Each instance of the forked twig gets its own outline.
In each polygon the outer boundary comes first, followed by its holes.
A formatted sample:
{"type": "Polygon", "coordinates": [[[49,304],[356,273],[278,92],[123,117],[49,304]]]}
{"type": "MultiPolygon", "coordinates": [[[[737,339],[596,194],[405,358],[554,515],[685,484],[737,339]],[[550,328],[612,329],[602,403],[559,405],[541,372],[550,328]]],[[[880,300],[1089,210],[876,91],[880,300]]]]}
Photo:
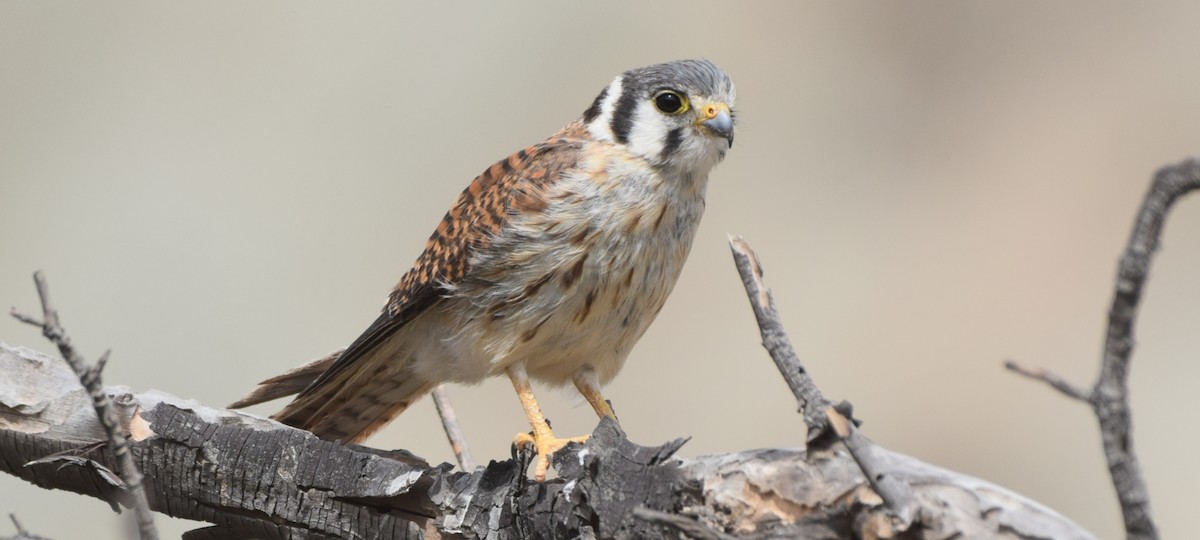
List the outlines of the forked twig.
{"type": "Polygon", "coordinates": [[[43,335],[55,345],[76,374],[91,397],[95,411],[108,436],[109,445],[117,462],[118,473],[124,482],[134,509],[140,535],[143,540],[157,540],[158,536],[142,482],[142,475],[134,461],[125,435],[122,431],[119,417],[102,383],[101,372],[108,359],[109,351],[105,352],[93,367],[88,367],[85,360],[74,347],[60,323],[57,312],[50,301],[47,282],[41,270],[34,273],[34,280],[43,310],[42,320],[22,314],[13,309],[10,313],[18,320],[41,328],[43,335]]]}
{"type": "Polygon", "coordinates": [[[1122,511],[1127,539],[1157,539],[1159,535],[1152,518],[1148,492],[1133,445],[1127,380],[1134,343],[1134,328],[1138,308],[1154,253],[1157,249],[1166,217],[1174,203],[1182,196],[1200,188],[1200,160],[1193,159],[1159,169],[1137,215],[1133,230],[1119,264],[1114,296],[1109,312],[1100,373],[1094,386],[1089,391],[1070,384],[1061,377],[1047,371],[1024,368],[1011,361],[1005,363],[1008,369],[1033,379],[1043,381],[1065,395],[1089,403],[1099,422],[1106,459],[1122,511]]]}

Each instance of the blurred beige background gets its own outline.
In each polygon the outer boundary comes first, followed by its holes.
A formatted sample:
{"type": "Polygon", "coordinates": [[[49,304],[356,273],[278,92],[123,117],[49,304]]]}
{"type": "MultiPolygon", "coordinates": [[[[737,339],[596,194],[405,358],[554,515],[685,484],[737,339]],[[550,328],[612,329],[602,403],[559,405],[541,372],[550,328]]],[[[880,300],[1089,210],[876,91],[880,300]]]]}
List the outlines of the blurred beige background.
{"type": "MultiPolygon", "coordinates": [[[[1049,367],[1082,384],[1095,376],[1116,261],[1152,171],[1200,150],[1200,5],[1115,2],[647,3],[403,6],[386,3],[221,2],[200,4],[7,2],[0,12],[0,307],[38,308],[30,272],[44,268],[73,339],[91,358],[112,347],[108,381],[224,405],[257,381],[346,344],[376,316],[385,296],[457,193],[490,163],[549,134],[578,115],[613,76],[630,67],[684,57],[707,57],[730,71],[740,90],[738,143],[710,183],[708,212],[676,292],[608,391],[632,439],[648,444],[690,434],[685,456],[803,443],[802,423],[783,382],[764,353],[726,245],[726,233],[743,233],[759,251],[797,349],[829,396],[853,401],[869,435],[890,448],[1007,486],[1055,508],[1105,538],[1119,537],[1120,521],[1089,410],[1001,370],[1005,357],[1049,367]]],[[[1136,437],[1164,537],[1189,536],[1200,426],[1191,420],[1200,370],[1200,201],[1192,199],[1171,217],[1144,303],[1132,378],[1136,437]]],[[[16,513],[30,531],[59,538],[126,538],[125,520],[97,501],[1,477],[0,513],[16,513]]],[[[481,459],[507,457],[511,435],[528,428],[507,380],[494,380],[479,387],[450,389],[474,452],[481,459]]],[[[427,399],[371,441],[377,447],[406,447],[433,461],[453,460],[427,399]]],[[[562,393],[544,391],[544,408],[564,435],[591,431],[595,416],[562,393]]],[[[0,340],[49,350],[36,331],[1,317],[0,340]]],[[[163,518],[165,537],[201,524],[163,518]]]]}

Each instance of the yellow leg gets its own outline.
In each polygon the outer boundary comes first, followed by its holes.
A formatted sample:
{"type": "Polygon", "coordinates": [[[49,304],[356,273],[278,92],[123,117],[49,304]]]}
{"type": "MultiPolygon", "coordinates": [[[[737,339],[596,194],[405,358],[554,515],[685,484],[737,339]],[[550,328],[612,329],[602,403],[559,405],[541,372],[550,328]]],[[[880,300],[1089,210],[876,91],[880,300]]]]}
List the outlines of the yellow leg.
{"type": "Polygon", "coordinates": [[[589,367],[586,367],[575,374],[573,381],[577,389],[592,406],[598,417],[608,417],[617,422],[616,415],[609,402],[605,399],[601,393],[599,383],[593,370],[589,367]]]}
{"type": "Polygon", "coordinates": [[[564,439],[560,439],[555,437],[535,398],[525,369],[523,364],[515,364],[506,369],[521,402],[527,417],[532,427],[533,434],[522,433],[517,435],[514,442],[520,447],[534,446],[539,456],[534,476],[538,482],[543,482],[550,465],[550,458],[555,452],[571,442],[585,442],[587,436],[564,439]]]}

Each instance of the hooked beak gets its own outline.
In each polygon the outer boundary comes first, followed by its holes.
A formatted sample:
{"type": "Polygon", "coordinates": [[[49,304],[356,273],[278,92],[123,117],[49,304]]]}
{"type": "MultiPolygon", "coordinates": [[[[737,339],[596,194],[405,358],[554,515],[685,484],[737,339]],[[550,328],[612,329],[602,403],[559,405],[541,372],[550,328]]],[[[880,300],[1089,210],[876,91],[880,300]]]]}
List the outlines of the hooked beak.
{"type": "Polygon", "coordinates": [[[726,139],[730,148],[732,147],[734,136],[734,127],[732,117],[728,106],[724,103],[709,103],[700,108],[701,113],[700,118],[697,123],[703,126],[713,133],[726,139]]]}

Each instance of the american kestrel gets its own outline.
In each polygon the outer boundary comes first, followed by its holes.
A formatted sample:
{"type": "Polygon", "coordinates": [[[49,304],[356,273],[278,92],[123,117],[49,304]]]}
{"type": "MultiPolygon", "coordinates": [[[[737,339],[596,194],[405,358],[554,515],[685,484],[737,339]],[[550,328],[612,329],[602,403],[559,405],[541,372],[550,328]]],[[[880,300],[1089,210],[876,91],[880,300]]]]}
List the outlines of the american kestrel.
{"type": "Polygon", "coordinates": [[[534,477],[543,480],[552,453],[573,439],[556,438],[534,398],[530,378],[555,387],[573,383],[600,416],[616,417],[599,389],[618,373],[634,345],[657,315],[678,278],[704,210],[707,175],[733,145],[735,88],[728,74],[706,60],[682,60],[630,70],[613,79],[581,116],[543,142],[524,149],[489,167],[465,189],[434,231],[420,257],[394,288],[379,318],[344,350],[260,384],[258,390],[232,406],[244,406],[296,393],[297,397],[272,418],[312,432],[322,439],[361,442],[441,382],[474,383],[504,373],[511,378],[533,433],[518,435],[518,444],[533,444],[540,457],[534,477]]]}

